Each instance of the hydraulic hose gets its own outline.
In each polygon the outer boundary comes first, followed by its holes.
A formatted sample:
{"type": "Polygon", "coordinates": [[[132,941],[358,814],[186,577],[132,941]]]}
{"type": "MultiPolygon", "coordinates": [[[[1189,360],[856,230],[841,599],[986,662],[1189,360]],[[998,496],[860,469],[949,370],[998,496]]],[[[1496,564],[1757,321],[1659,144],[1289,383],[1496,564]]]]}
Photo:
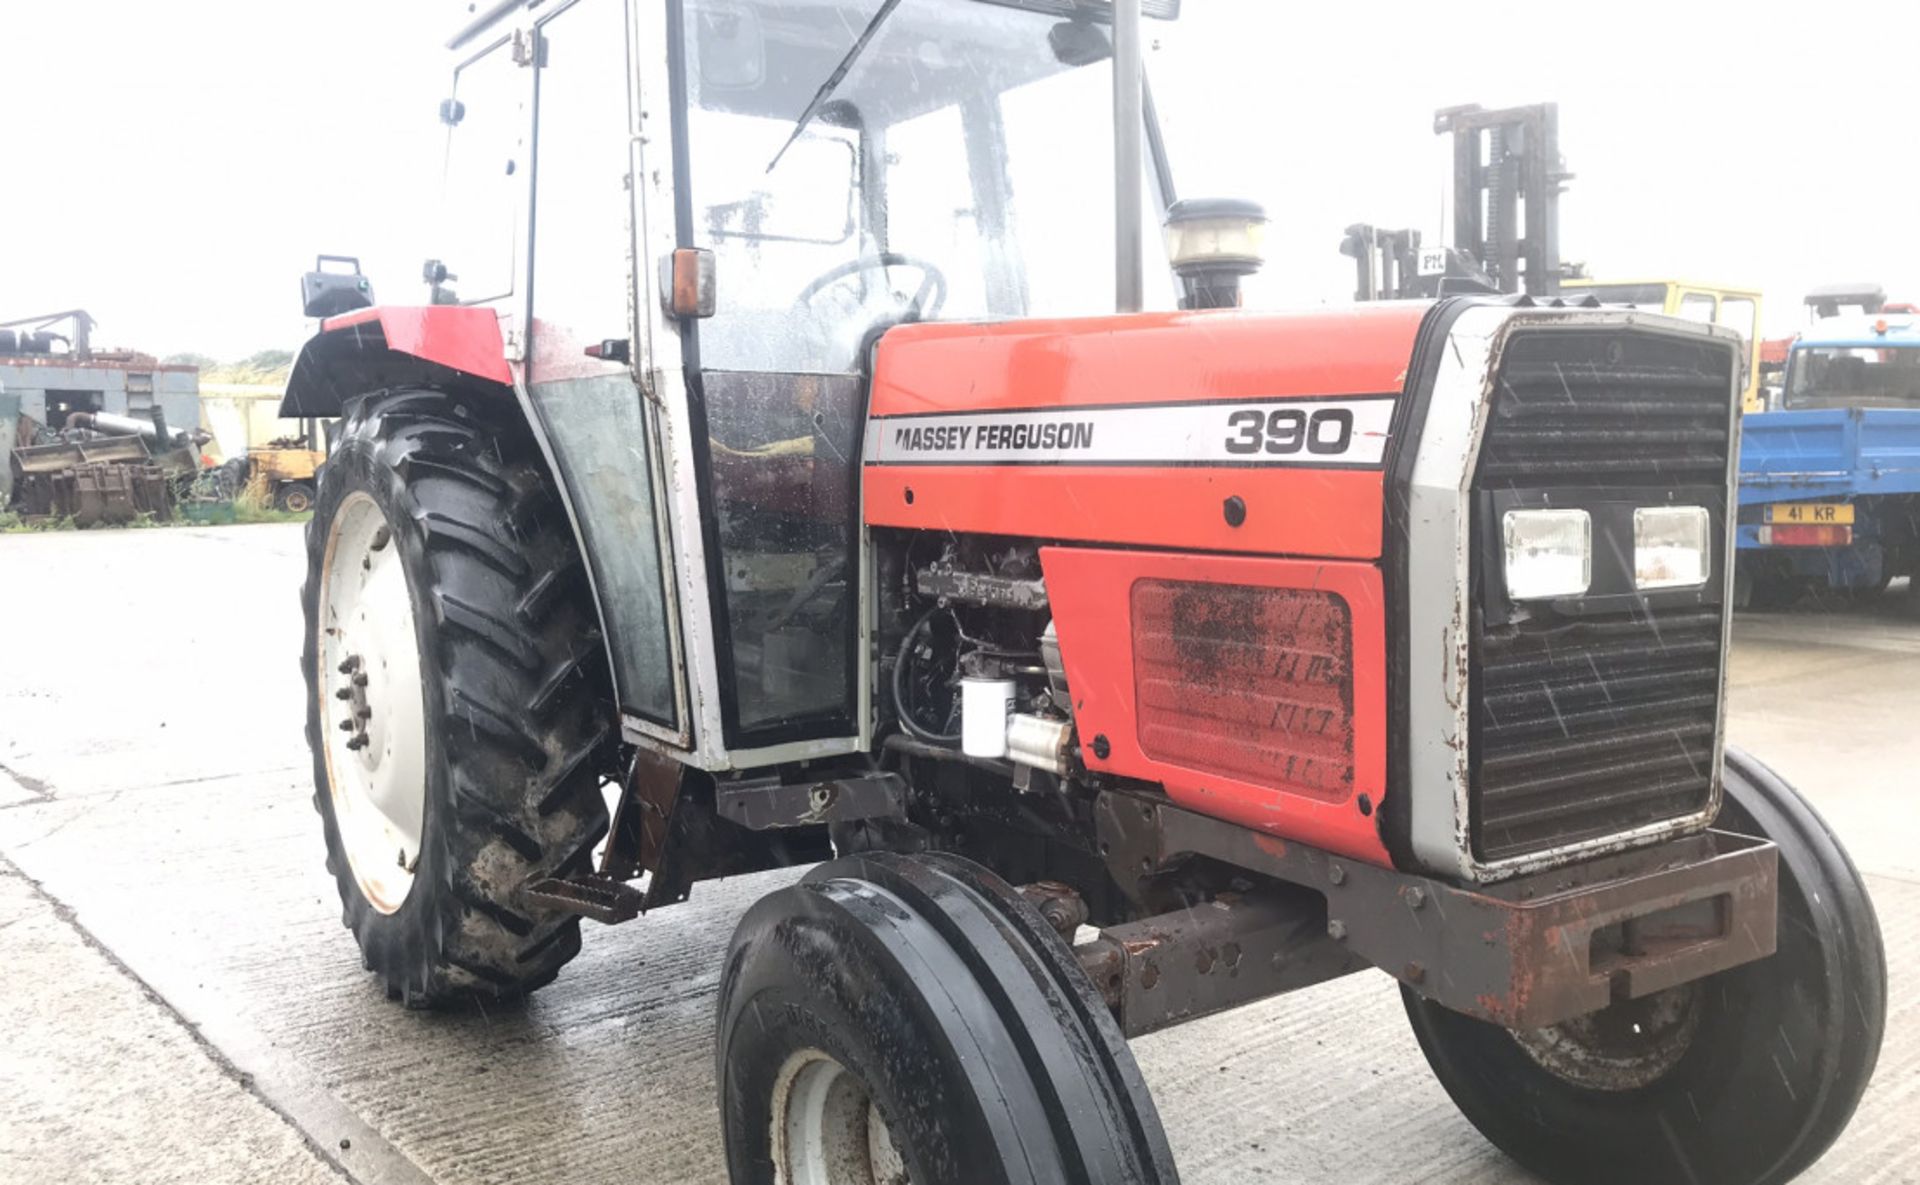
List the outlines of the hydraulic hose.
{"type": "Polygon", "coordinates": [[[925,614],[910,628],[897,653],[891,680],[892,693],[896,715],[902,727],[908,734],[921,741],[950,747],[958,744],[962,738],[960,733],[944,734],[931,731],[915,721],[907,707],[905,690],[905,670],[915,643],[920,634],[929,627],[933,619],[941,610],[936,607],[925,614]]]}

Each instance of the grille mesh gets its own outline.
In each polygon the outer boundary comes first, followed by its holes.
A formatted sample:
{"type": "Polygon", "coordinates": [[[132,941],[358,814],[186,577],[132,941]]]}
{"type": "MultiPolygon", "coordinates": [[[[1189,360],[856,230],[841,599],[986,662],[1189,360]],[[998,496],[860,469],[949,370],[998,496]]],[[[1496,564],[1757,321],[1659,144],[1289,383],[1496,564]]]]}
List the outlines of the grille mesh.
{"type": "MultiPolygon", "coordinates": [[[[1477,634],[1471,675],[1473,770],[1469,814],[1474,850],[1483,861],[1529,854],[1696,813],[1711,799],[1721,680],[1722,605],[1710,603],[1562,619],[1544,608],[1513,624],[1483,627],[1477,634]]],[[[1539,333],[1513,339],[1499,376],[1474,488],[1482,491],[1596,488],[1657,501],[1678,486],[1726,489],[1732,358],[1724,344],[1614,331],[1539,333]]]]}

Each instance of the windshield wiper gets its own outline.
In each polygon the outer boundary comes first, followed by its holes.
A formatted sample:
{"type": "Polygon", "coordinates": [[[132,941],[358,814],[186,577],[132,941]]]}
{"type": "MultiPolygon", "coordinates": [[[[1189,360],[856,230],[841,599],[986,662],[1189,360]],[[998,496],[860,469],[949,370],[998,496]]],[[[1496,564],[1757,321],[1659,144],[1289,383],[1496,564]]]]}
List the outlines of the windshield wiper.
{"type": "Polygon", "coordinates": [[[801,136],[844,79],[884,22],[899,5],[902,0],[885,0],[846,54],[817,91],[798,119],[789,137],[766,168],[769,173],[775,168],[786,152],[801,136]]]}

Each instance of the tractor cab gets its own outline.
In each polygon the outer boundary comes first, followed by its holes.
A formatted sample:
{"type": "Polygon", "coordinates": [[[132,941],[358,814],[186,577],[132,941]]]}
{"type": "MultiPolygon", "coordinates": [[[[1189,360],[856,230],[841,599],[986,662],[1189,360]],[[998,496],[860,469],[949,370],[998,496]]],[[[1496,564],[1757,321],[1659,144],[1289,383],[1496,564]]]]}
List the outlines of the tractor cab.
{"type": "MultiPolygon", "coordinates": [[[[1116,278],[1114,25],[1107,6],[1036,0],[672,0],[661,23],[649,5],[582,0],[479,20],[454,39],[459,62],[443,115],[449,126],[446,238],[429,270],[437,301],[491,309],[524,369],[524,395],[552,447],[601,600],[627,730],[698,751],[706,765],[731,764],[739,751],[794,745],[809,753],[858,745],[857,465],[870,349],[888,328],[910,321],[1014,319],[1111,312],[1116,278]]],[[[1141,240],[1163,220],[1172,182],[1146,107],[1131,105],[1139,147],[1153,159],[1122,206],[1141,240]]],[[[1171,272],[1147,267],[1147,302],[1174,307],[1171,272]]],[[[1174,15],[1170,3],[1146,5],[1148,17],[1174,15]]]]}

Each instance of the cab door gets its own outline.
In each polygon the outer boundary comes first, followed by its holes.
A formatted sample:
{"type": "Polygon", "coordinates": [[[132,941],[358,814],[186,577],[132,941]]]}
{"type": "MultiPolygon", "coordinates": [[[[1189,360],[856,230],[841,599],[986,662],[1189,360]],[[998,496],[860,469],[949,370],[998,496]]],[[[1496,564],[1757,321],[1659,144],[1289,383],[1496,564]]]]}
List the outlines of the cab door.
{"type": "Polygon", "coordinates": [[[563,483],[606,630],[616,694],[626,730],[685,748],[691,741],[666,521],[659,412],[636,378],[645,364],[635,327],[633,200],[634,111],[629,14],[626,0],[574,0],[543,15],[533,26],[535,102],[526,398],[563,483]]]}
{"type": "Polygon", "coordinates": [[[1740,334],[1744,343],[1741,380],[1743,410],[1749,412],[1761,410],[1759,363],[1760,340],[1759,333],[1759,297],[1741,292],[1720,292],[1716,323],[1734,330],[1740,334]]]}

